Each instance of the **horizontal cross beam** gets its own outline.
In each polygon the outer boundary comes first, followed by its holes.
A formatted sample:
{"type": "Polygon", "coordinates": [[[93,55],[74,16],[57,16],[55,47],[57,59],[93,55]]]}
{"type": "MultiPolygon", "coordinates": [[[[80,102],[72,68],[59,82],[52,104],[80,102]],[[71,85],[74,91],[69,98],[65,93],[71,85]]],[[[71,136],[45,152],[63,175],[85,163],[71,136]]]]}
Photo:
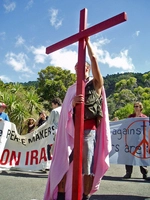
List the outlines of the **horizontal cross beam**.
{"type": "Polygon", "coordinates": [[[83,38],[85,38],[95,34],[104,30],[112,27],[113,26],[117,25],[127,20],[127,16],[125,12],[122,13],[117,15],[104,21],[93,26],[82,31],[67,38],[50,46],[46,48],[46,54],[49,54],[59,49],[64,48],[64,47],[76,42],[83,38]]]}

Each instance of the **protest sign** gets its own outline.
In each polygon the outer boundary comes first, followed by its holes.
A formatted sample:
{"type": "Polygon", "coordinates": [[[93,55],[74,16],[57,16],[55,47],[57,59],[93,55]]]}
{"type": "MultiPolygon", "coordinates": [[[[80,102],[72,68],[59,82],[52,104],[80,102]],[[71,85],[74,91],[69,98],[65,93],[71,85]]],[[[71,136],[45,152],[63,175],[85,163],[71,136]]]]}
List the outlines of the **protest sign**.
{"type": "Polygon", "coordinates": [[[24,170],[37,170],[42,169],[49,168],[51,156],[50,155],[50,149],[54,141],[55,130],[54,125],[50,125],[46,122],[41,126],[32,132],[25,135],[19,135],[16,129],[16,128],[15,124],[6,121],[2,121],[1,123],[0,121],[0,169],[9,169],[13,167],[24,170]]]}
{"type": "Polygon", "coordinates": [[[141,118],[129,118],[122,120],[111,122],[110,121],[110,125],[112,144],[112,150],[110,153],[110,163],[121,164],[131,165],[146,166],[150,166],[150,155],[148,149],[149,134],[148,133],[150,129],[149,120],[149,118],[143,118],[139,117],[141,118]]]}
{"type": "MultiPolygon", "coordinates": [[[[3,170],[15,168],[15,169],[26,170],[31,170],[33,171],[48,168],[50,167],[51,161],[50,149],[54,142],[54,136],[56,132],[54,125],[51,125],[47,122],[32,132],[25,135],[19,135],[16,128],[15,124],[5,121],[1,121],[0,124],[0,169],[3,170]]],[[[150,139],[149,131],[150,133],[150,127],[149,118],[143,118],[129,118],[117,121],[110,122],[110,126],[112,145],[112,150],[109,155],[110,163],[119,164],[133,165],[144,166],[150,166],[150,154],[148,148],[149,143],[150,139]]]]}

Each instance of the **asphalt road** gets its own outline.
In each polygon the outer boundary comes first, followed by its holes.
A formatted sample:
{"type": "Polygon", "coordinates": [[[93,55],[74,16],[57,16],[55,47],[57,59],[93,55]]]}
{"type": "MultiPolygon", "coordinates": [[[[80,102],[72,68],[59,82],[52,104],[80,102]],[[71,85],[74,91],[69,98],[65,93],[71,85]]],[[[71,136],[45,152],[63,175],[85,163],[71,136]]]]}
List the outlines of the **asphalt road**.
{"type": "MultiPolygon", "coordinates": [[[[91,196],[90,200],[150,200],[150,180],[146,181],[142,179],[142,175],[140,173],[139,167],[134,166],[134,171],[131,179],[122,179],[122,177],[125,173],[124,165],[117,165],[111,164],[109,169],[103,178],[101,182],[100,189],[95,194],[91,196]]],[[[0,171],[0,200],[43,200],[43,197],[47,180],[48,175],[41,172],[28,172],[16,171],[0,171]]],[[[148,167],[149,173],[150,178],[150,166],[148,167]]]]}

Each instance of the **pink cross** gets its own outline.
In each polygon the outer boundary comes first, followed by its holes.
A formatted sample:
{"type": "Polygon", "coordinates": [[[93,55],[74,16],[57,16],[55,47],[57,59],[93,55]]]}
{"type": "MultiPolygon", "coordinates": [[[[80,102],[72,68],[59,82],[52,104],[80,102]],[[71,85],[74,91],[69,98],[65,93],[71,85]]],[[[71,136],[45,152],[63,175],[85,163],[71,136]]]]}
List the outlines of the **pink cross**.
{"type": "MultiPolygon", "coordinates": [[[[85,53],[86,51],[85,38],[95,34],[111,27],[123,22],[127,20],[127,16],[124,12],[118,15],[104,21],[93,26],[89,28],[86,28],[87,22],[87,9],[84,9],[80,11],[80,21],[79,32],[65,39],[50,46],[46,48],[46,53],[48,54],[78,41],[78,62],[77,79],[77,90],[76,94],[84,94],[85,85],[84,81],[85,77],[85,53]]],[[[74,154],[73,173],[73,179],[72,196],[72,200],[80,200],[81,196],[82,180],[82,148],[84,120],[84,104],[81,104],[76,106],[75,128],[74,150],[74,154]]]]}

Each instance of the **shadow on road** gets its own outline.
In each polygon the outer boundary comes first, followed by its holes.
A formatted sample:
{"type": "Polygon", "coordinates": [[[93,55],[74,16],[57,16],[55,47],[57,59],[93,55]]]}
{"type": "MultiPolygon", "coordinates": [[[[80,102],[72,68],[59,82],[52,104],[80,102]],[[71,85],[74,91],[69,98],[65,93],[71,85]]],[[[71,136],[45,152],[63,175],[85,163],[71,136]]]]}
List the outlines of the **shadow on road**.
{"type": "Polygon", "coordinates": [[[90,199],[91,200],[150,200],[150,198],[146,197],[135,196],[127,195],[92,195],[90,199]]]}
{"type": "Polygon", "coordinates": [[[37,178],[48,178],[48,173],[50,172],[43,173],[45,172],[40,171],[36,172],[33,172],[29,173],[31,172],[26,172],[12,171],[2,171],[1,170],[0,175],[8,176],[21,177],[37,178]]]}
{"type": "Polygon", "coordinates": [[[143,178],[139,179],[141,178],[135,178],[125,179],[121,177],[116,177],[112,176],[114,177],[110,176],[105,176],[101,179],[103,180],[116,181],[122,181],[126,182],[131,181],[129,182],[134,182],[141,183],[139,182],[145,183],[150,182],[150,178],[149,180],[141,179],[143,178]]]}

